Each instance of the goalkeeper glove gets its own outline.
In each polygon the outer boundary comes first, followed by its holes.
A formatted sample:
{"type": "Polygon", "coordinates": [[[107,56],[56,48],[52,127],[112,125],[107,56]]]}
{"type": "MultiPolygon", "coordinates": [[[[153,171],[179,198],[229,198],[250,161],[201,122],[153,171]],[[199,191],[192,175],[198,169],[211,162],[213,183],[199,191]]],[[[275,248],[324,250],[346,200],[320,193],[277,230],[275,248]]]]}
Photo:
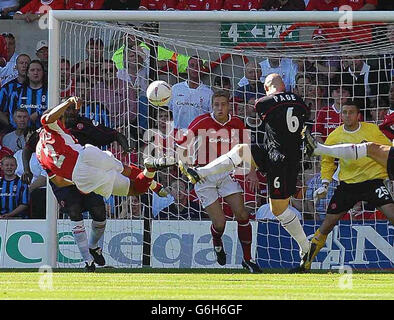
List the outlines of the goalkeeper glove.
{"type": "Polygon", "coordinates": [[[324,184],[316,190],[314,191],[313,196],[315,202],[316,202],[321,199],[326,197],[328,190],[328,185],[326,184],[324,184]]]}

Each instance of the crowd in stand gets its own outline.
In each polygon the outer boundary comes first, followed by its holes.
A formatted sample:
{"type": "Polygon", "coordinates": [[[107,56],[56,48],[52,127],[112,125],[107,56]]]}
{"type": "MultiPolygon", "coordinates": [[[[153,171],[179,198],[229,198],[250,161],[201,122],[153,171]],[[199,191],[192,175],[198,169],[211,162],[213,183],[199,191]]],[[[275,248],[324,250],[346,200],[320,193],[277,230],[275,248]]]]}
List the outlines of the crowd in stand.
{"type": "Polygon", "coordinates": [[[6,19],[11,18],[18,19],[22,19],[27,22],[31,22],[36,20],[50,8],[56,10],[159,10],[225,10],[242,11],[265,10],[330,10],[337,10],[344,5],[350,6],[354,10],[393,10],[394,6],[393,2],[389,0],[253,0],[249,1],[241,0],[145,0],[138,1],[132,0],[28,0],[7,0],[0,3],[0,18],[6,19]]]}
{"type": "MultiPolygon", "coordinates": [[[[212,111],[211,98],[215,91],[224,89],[228,92],[232,106],[232,114],[238,116],[249,127],[257,127],[259,122],[253,108],[255,100],[265,95],[263,83],[266,76],[274,72],[282,75],[287,90],[302,96],[311,109],[311,128],[317,139],[324,143],[326,136],[341,124],[340,113],[341,107],[347,100],[355,97],[361,98],[364,104],[362,116],[364,120],[383,124],[382,130],[390,139],[394,139],[394,131],[386,117],[394,110],[393,55],[372,56],[328,57],[297,59],[271,57],[259,61],[251,59],[246,61],[243,76],[236,84],[230,75],[217,75],[212,82],[207,80],[203,72],[207,67],[207,63],[196,56],[191,57],[178,55],[175,71],[171,68],[169,61],[156,60],[157,68],[166,68],[178,77],[178,83],[172,83],[172,98],[168,108],[153,108],[147,104],[146,91],[149,82],[156,79],[151,73],[150,65],[153,52],[151,45],[129,35],[124,40],[124,46],[105,57],[103,39],[92,38],[85,44],[86,60],[73,64],[65,58],[60,61],[61,98],[76,95],[85,101],[80,113],[93,121],[115,129],[129,136],[133,152],[125,156],[115,142],[109,149],[122,161],[141,164],[142,151],[152,145],[156,156],[175,152],[174,140],[178,132],[188,128],[189,124],[198,116],[212,111]],[[181,58],[186,60],[181,70],[181,58]]],[[[14,34],[4,32],[0,37],[0,120],[1,137],[0,152],[0,219],[16,217],[21,218],[45,218],[46,173],[33,156],[30,162],[30,173],[34,178],[28,181],[22,177],[26,172],[22,154],[30,135],[41,125],[39,119],[47,107],[48,44],[46,40],[39,41],[35,47],[36,57],[17,51],[14,34]]],[[[0,4],[1,18],[23,19],[27,22],[33,21],[43,13],[39,6],[46,5],[54,9],[173,10],[337,10],[340,5],[351,5],[354,10],[391,9],[391,1],[359,0],[289,1],[285,0],[239,1],[148,1],[122,1],[34,0],[30,1],[4,1],[0,4]]],[[[116,218],[140,218],[146,215],[145,210],[151,210],[150,214],[157,219],[208,219],[207,215],[201,207],[192,185],[174,168],[158,174],[157,181],[168,187],[169,196],[160,199],[154,192],[152,196],[131,197],[127,199],[111,198],[107,203],[109,216],[116,218]]],[[[292,199],[292,206],[304,219],[320,219],[324,213],[337,182],[333,180],[326,199],[313,203],[313,192],[320,187],[319,162],[304,163],[304,169],[299,181],[300,186],[298,194],[292,199]]],[[[235,176],[244,190],[245,205],[252,218],[271,219],[272,215],[267,207],[267,187],[264,175],[259,173],[259,185],[257,190],[251,190],[243,175],[235,176]]],[[[326,41],[327,35],[319,28],[313,33],[312,41],[326,41]]],[[[233,219],[231,208],[222,202],[227,219],[233,219]]],[[[387,31],[389,41],[394,41],[393,31],[389,25],[387,31]]],[[[361,208],[354,208],[352,217],[361,212],[361,208]]],[[[373,217],[380,214],[370,207],[373,217]]]]}

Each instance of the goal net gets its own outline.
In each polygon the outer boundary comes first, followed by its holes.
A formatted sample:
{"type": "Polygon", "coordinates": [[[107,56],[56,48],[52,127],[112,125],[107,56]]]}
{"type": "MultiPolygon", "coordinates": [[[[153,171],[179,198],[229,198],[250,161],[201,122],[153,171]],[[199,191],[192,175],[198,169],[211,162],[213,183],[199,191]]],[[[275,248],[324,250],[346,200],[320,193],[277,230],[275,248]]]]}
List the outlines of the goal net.
{"type": "MultiPolygon", "coordinates": [[[[159,156],[174,152],[174,123],[169,112],[149,105],[146,96],[146,88],[154,80],[164,80],[172,85],[189,80],[190,72],[199,72],[199,80],[213,91],[224,88],[230,93],[232,114],[239,117],[255,131],[257,121],[252,108],[254,101],[265,94],[263,84],[264,78],[275,71],[283,77],[287,90],[301,95],[311,109],[310,126],[317,138],[324,141],[328,134],[340,124],[340,107],[348,99],[359,98],[362,102],[362,120],[381,124],[390,107],[394,108],[393,67],[394,37],[394,24],[378,22],[353,22],[352,27],[334,22],[249,22],[245,13],[245,22],[138,22],[60,21],[59,62],[65,64],[54,77],[59,77],[61,96],[75,94],[85,100],[81,113],[94,121],[115,129],[126,137],[133,151],[125,155],[120,144],[115,142],[104,148],[126,163],[132,163],[142,168],[143,160],[148,154],[159,156]],[[200,57],[200,71],[193,70],[188,73],[188,63],[191,57],[200,57]]],[[[175,168],[156,173],[155,180],[170,190],[168,197],[160,197],[153,191],[139,197],[112,197],[106,201],[107,225],[101,244],[108,265],[116,267],[218,268],[213,251],[209,217],[201,206],[193,187],[175,168]]],[[[394,231],[382,214],[370,204],[360,201],[340,222],[329,236],[326,244],[311,267],[327,269],[350,265],[355,268],[393,268],[393,249],[394,231]]],[[[291,268],[299,263],[299,248],[270,212],[267,196],[267,186],[264,173],[260,173],[258,191],[252,191],[242,175],[235,176],[244,190],[243,198],[253,226],[253,255],[262,268],[291,268]]],[[[303,159],[298,181],[298,190],[290,202],[302,222],[306,235],[311,236],[320,225],[337,182],[333,180],[327,198],[315,203],[312,194],[320,185],[320,159],[303,159]]],[[[83,265],[78,249],[72,237],[70,223],[67,213],[60,209],[57,222],[59,246],[57,264],[61,267],[79,267],[83,265]]],[[[223,237],[228,267],[239,268],[242,260],[242,251],[237,234],[237,227],[230,206],[221,200],[227,220],[226,229],[223,237]]],[[[90,215],[85,212],[85,225],[90,233],[90,215]]]]}

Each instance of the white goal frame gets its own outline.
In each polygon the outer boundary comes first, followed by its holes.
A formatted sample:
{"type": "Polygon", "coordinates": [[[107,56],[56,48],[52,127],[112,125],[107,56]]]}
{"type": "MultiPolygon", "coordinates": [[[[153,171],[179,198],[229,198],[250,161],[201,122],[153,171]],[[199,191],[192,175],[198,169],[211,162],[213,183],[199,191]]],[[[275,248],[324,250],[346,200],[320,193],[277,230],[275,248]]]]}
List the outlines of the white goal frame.
{"type": "MultiPolygon", "coordinates": [[[[388,22],[394,22],[394,11],[356,11],[352,12],[348,11],[314,11],[312,15],[307,11],[291,11],[293,12],[279,11],[274,12],[268,11],[254,11],[250,12],[246,11],[103,11],[89,10],[83,11],[75,10],[51,10],[48,17],[49,29],[49,59],[48,82],[48,107],[55,107],[59,102],[59,82],[60,40],[60,21],[133,21],[149,22],[153,21],[158,22],[235,22],[255,23],[274,22],[280,23],[291,22],[323,22],[342,21],[350,15],[353,22],[367,22],[371,21],[388,22]]],[[[57,211],[56,201],[52,193],[50,186],[48,184],[47,191],[47,206],[46,210],[47,238],[47,264],[52,267],[57,267],[57,211]]]]}

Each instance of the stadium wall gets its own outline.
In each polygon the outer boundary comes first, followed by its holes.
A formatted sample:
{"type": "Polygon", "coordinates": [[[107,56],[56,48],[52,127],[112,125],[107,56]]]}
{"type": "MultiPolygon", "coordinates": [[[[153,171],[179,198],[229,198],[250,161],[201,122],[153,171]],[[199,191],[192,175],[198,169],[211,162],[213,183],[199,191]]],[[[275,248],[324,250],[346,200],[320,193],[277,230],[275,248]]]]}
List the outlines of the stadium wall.
{"type": "MultiPolygon", "coordinates": [[[[321,251],[312,265],[312,269],[337,269],[344,265],[357,269],[373,268],[394,269],[394,228],[385,221],[378,224],[377,229],[365,222],[357,224],[342,221],[335,228],[327,240],[326,247],[321,251]]],[[[223,268],[217,264],[211,245],[210,222],[206,221],[194,225],[186,221],[153,221],[152,232],[151,267],[158,268],[223,268]]],[[[43,266],[46,259],[46,227],[43,220],[0,221],[0,268],[38,268],[43,266]]],[[[101,245],[103,247],[108,266],[141,268],[143,247],[143,221],[109,220],[101,245]],[[116,232],[112,230],[129,230],[126,232],[116,232]]],[[[299,264],[298,245],[285,234],[279,232],[280,226],[276,221],[252,222],[253,231],[252,248],[257,248],[256,257],[262,268],[289,268],[299,264]]],[[[70,230],[58,222],[58,257],[57,266],[71,268],[84,266],[70,230]]],[[[242,260],[242,249],[237,238],[237,222],[227,222],[226,229],[223,239],[228,258],[226,268],[239,268],[242,260]]],[[[307,236],[312,237],[316,225],[306,222],[304,226],[307,236]]],[[[90,220],[85,220],[86,231],[90,232],[90,220]]]]}

